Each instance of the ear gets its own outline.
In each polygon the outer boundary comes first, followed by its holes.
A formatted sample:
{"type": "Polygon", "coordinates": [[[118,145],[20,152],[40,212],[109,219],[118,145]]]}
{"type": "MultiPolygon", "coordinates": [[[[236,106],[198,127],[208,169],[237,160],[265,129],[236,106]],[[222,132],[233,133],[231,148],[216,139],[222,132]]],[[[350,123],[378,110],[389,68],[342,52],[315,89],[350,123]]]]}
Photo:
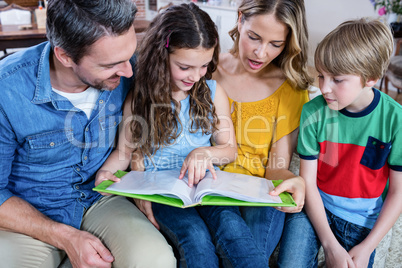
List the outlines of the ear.
{"type": "Polygon", "coordinates": [[[243,15],[241,11],[239,11],[238,14],[238,22],[237,20],[238,31],[240,32],[242,24],[242,19],[243,15]]]}
{"type": "Polygon", "coordinates": [[[370,88],[374,86],[378,81],[380,79],[371,79],[371,78],[367,80],[365,87],[370,87],[370,88]]]}
{"type": "Polygon", "coordinates": [[[54,54],[61,64],[68,68],[71,67],[74,62],[73,61],[69,55],[67,54],[65,50],[61,48],[56,46],[54,49],[54,54]]]}

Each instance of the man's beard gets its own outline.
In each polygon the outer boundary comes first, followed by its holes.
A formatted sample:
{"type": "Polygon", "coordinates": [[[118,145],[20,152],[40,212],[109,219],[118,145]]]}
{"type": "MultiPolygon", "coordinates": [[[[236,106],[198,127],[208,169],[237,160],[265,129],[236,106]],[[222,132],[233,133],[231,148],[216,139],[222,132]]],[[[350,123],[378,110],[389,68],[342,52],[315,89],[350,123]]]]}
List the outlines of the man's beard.
{"type": "MultiPolygon", "coordinates": [[[[103,81],[97,80],[90,82],[83,77],[82,77],[78,75],[79,78],[82,82],[90,87],[100,90],[106,90],[111,91],[118,87],[120,83],[120,78],[117,83],[116,83],[112,86],[106,84],[108,83],[104,82],[108,80],[101,80],[103,81]]],[[[115,76],[107,79],[116,78],[118,77],[117,75],[115,76]]]]}

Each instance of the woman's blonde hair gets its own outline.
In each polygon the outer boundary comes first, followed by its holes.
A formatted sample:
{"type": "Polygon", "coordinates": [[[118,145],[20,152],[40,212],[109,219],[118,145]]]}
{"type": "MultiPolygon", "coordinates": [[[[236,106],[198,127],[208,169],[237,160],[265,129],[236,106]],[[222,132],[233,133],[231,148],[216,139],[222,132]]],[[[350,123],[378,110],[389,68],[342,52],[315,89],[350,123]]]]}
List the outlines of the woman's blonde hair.
{"type": "MultiPolygon", "coordinates": [[[[273,64],[281,68],[281,69],[291,84],[301,89],[307,89],[314,79],[308,74],[307,65],[308,43],[308,35],[307,26],[305,18],[304,0],[243,0],[239,6],[238,11],[238,15],[242,14],[242,19],[240,24],[254,16],[273,14],[277,20],[288,26],[289,32],[286,41],[285,48],[279,56],[273,60],[273,64]]],[[[239,50],[239,37],[238,24],[229,32],[229,33],[234,42],[234,46],[229,52],[237,57],[239,50]]]]}
{"type": "Polygon", "coordinates": [[[351,74],[361,76],[363,86],[370,79],[378,79],[382,77],[388,66],[393,50],[393,35],[388,25],[376,19],[364,18],[354,20],[350,20],[342,23],[325,37],[318,45],[315,54],[315,63],[316,69],[336,75],[342,75],[351,74]]]}

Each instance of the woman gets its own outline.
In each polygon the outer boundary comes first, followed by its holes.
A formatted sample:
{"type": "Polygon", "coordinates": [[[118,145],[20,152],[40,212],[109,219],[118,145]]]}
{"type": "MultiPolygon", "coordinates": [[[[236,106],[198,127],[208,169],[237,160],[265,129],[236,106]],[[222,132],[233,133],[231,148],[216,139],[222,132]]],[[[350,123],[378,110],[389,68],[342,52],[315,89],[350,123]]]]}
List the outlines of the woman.
{"type": "Polygon", "coordinates": [[[238,155],[235,162],[222,166],[222,170],[238,173],[248,174],[274,180],[285,180],[270,194],[278,194],[283,191],[291,192],[298,206],[294,208],[241,208],[243,216],[254,235],[260,247],[269,257],[279,241],[282,232],[285,212],[298,212],[302,209],[304,202],[304,180],[288,170],[293,152],[296,146],[300,114],[303,104],[308,101],[308,94],[307,89],[312,80],[307,71],[307,31],[304,6],[304,0],[243,0],[238,9],[238,20],[235,28],[229,33],[234,41],[234,46],[229,53],[220,55],[220,62],[213,78],[224,88],[229,98],[238,147],[238,155]]]}

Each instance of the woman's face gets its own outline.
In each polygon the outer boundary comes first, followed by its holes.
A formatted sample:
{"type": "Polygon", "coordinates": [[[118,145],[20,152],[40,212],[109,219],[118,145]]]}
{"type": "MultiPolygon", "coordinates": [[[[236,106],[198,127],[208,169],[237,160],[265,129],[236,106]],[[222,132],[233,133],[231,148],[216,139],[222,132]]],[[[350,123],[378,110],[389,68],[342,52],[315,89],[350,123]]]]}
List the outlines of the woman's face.
{"type": "Polygon", "coordinates": [[[286,40],[289,30],[287,26],[283,23],[278,21],[273,14],[266,14],[253,16],[241,23],[242,15],[239,16],[238,28],[239,34],[239,56],[243,66],[247,71],[255,73],[260,71],[274,60],[283,50],[285,48],[286,40]]]}

